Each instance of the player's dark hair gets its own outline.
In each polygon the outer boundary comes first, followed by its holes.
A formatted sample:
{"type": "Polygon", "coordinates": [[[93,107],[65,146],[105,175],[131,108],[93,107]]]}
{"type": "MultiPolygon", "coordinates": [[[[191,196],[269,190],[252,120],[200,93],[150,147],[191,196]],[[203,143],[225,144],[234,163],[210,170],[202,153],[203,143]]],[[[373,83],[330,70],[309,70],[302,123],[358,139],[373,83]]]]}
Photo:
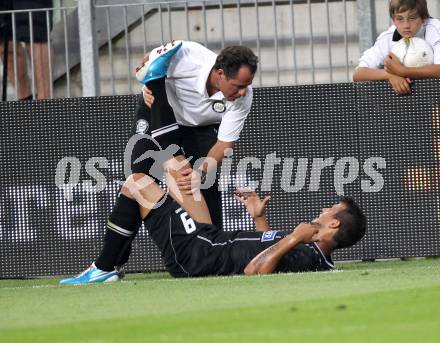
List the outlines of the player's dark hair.
{"type": "Polygon", "coordinates": [[[338,231],[333,238],[335,243],[335,249],[345,248],[351,246],[355,244],[365,235],[366,229],[366,218],[361,209],[354,201],[352,198],[346,197],[341,197],[340,202],[345,205],[345,209],[339,211],[334,217],[340,221],[340,227],[338,231]]]}
{"type": "Polygon", "coordinates": [[[217,57],[214,68],[223,70],[225,74],[228,79],[235,78],[239,70],[243,66],[247,66],[253,75],[257,71],[258,57],[254,54],[252,50],[244,46],[230,46],[223,49],[217,57]]]}
{"type": "Polygon", "coordinates": [[[393,18],[395,14],[403,12],[410,10],[416,10],[417,14],[423,19],[429,18],[430,17],[428,9],[426,0],[389,0],[389,9],[390,17],[393,18]]]}

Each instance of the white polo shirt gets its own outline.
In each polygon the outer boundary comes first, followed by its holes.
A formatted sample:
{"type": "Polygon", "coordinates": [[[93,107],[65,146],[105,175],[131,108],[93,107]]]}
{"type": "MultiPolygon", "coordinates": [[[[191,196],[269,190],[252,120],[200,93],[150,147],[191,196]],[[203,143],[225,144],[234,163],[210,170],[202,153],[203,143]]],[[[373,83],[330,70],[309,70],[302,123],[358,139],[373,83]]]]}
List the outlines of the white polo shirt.
{"type": "MultiPolygon", "coordinates": [[[[361,67],[365,67],[373,69],[378,69],[383,68],[385,59],[397,43],[397,41],[392,41],[396,28],[395,24],[386,31],[379,35],[373,47],[365,51],[359,61],[357,68],[361,67]]],[[[425,40],[432,46],[434,53],[434,64],[440,64],[440,20],[430,18],[425,20],[416,36],[425,40]]]]}
{"type": "Polygon", "coordinates": [[[211,70],[215,63],[217,55],[200,44],[193,42],[184,41],[181,47],[172,58],[167,72],[166,87],[168,100],[174,111],[177,123],[184,126],[202,126],[216,123],[220,123],[218,134],[218,139],[227,142],[232,142],[238,140],[241,131],[252,104],[252,86],[248,87],[246,95],[234,101],[227,101],[221,91],[217,92],[210,97],[207,92],[206,87],[207,81],[211,70]]]}

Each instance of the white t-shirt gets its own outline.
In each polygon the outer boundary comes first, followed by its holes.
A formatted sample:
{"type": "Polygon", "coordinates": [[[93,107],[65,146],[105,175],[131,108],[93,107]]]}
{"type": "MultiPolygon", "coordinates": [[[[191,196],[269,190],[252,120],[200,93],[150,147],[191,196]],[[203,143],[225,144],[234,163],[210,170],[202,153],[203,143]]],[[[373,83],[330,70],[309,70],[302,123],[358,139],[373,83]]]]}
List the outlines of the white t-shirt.
{"type": "MultiPolygon", "coordinates": [[[[378,69],[383,68],[385,58],[390,53],[397,41],[393,41],[393,36],[397,26],[393,25],[386,31],[379,35],[373,47],[365,51],[359,61],[357,68],[361,67],[365,67],[373,69],[378,69]]],[[[432,46],[434,53],[434,64],[440,64],[440,20],[431,18],[425,20],[421,28],[415,36],[425,40],[432,46]]]]}
{"type": "Polygon", "coordinates": [[[200,44],[193,42],[184,41],[181,47],[172,58],[167,72],[166,87],[168,100],[173,109],[178,124],[184,126],[202,126],[216,123],[220,123],[218,134],[218,139],[227,142],[237,141],[251,107],[253,95],[251,86],[248,87],[246,95],[234,101],[227,101],[222,92],[218,92],[209,97],[206,88],[206,84],[211,70],[215,63],[217,55],[200,44]]]}

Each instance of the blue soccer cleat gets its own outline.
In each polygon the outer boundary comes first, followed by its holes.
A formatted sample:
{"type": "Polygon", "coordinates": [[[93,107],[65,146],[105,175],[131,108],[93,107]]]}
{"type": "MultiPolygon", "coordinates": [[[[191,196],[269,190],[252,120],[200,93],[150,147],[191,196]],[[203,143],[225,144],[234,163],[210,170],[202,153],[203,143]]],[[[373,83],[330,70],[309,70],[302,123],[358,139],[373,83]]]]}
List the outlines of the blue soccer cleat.
{"type": "Polygon", "coordinates": [[[153,80],[165,77],[172,57],[182,46],[182,41],[173,41],[161,46],[151,51],[148,57],[148,60],[144,62],[142,66],[136,69],[136,78],[140,83],[145,84],[153,80]]]}
{"type": "Polygon", "coordinates": [[[114,270],[109,272],[101,270],[96,267],[94,262],[90,267],[76,277],[68,278],[61,280],[59,284],[71,284],[75,285],[79,284],[100,283],[104,283],[115,282],[121,279],[125,275],[119,270],[114,270]]]}

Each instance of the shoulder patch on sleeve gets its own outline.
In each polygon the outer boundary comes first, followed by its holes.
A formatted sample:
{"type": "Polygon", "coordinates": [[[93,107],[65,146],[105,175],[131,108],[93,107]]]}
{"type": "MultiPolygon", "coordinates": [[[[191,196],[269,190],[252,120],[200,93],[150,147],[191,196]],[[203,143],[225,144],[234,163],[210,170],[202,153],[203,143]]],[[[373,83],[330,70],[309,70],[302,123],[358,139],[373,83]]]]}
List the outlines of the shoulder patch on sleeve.
{"type": "Polygon", "coordinates": [[[272,241],[275,239],[277,232],[276,230],[272,230],[264,232],[262,236],[261,237],[261,242],[272,241]]]}

